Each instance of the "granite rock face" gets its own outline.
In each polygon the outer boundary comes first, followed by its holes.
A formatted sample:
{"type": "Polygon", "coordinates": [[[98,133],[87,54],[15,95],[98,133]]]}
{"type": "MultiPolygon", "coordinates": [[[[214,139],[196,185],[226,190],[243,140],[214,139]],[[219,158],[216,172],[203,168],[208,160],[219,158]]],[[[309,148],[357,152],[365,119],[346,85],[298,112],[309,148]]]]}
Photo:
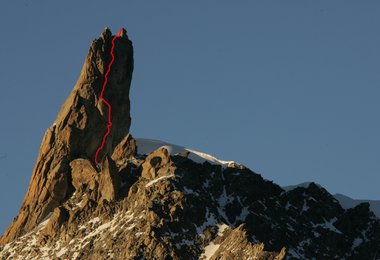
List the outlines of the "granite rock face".
{"type": "MultiPolygon", "coordinates": [[[[96,149],[100,146],[107,124],[107,108],[99,97],[106,69],[111,59],[110,54],[112,34],[107,27],[98,39],[94,40],[91,45],[78,80],[72,91],[62,107],[53,125],[48,128],[42,141],[39,154],[33,172],[28,190],[18,215],[0,239],[0,244],[6,243],[28,232],[66,199],[72,193],[73,187],[71,183],[71,170],[69,163],[73,160],[79,158],[87,159],[92,163],[96,149]]],[[[133,47],[124,30],[120,38],[116,39],[114,52],[115,58],[109,77],[107,88],[103,96],[112,106],[112,121],[113,125],[104,148],[99,155],[100,160],[105,154],[111,155],[117,144],[128,134],[131,121],[130,114],[130,107],[129,92],[133,68],[133,47]]]]}

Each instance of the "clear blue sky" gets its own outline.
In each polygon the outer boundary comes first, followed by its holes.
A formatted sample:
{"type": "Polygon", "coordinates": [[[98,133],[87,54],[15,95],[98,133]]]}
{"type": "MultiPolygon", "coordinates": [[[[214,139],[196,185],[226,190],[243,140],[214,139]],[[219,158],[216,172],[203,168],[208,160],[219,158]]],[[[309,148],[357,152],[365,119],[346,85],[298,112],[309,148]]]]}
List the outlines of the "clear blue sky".
{"type": "Polygon", "coordinates": [[[75,84],[91,41],[98,36],[104,27],[109,26],[115,34],[121,26],[125,26],[135,46],[135,71],[131,90],[132,110],[132,132],[134,136],[160,139],[209,153],[223,159],[238,161],[283,186],[312,180],[324,186],[332,193],[339,192],[355,198],[380,199],[380,85],[380,1],[228,1],[193,1],[180,4],[176,1],[64,1],[3,0],[0,4],[0,23],[2,27],[0,38],[0,114],[1,118],[0,137],[0,229],[1,233],[17,213],[27,188],[43,134],[54,120],[60,107],[75,84]]]}

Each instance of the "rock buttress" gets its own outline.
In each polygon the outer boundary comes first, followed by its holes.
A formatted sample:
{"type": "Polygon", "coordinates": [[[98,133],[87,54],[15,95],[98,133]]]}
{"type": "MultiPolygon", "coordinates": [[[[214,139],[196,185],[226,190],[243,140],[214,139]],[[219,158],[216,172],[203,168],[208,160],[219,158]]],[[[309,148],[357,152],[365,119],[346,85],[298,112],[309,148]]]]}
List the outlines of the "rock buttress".
{"type": "MultiPolygon", "coordinates": [[[[98,39],[94,40],[91,45],[78,80],[72,91],[62,107],[53,125],[47,129],[42,141],[27,193],[25,197],[18,215],[0,239],[0,244],[4,244],[28,232],[48,214],[61,204],[74,189],[71,183],[71,169],[68,163],[77,158],[84,158],[93,163],[96,149],[100,146],[103,137],[106,131],[108,108],[99,98],[104,79],[104,75],[111,60],[110,52],[113,35],[107,27],[98,39]]],[[[129,132],[131,122],[129,92],[133,69],[133,46],[124,29],[120,36],[115,41],[114,55],[115,59],[108,77],[108,82],[103,97],[112,105],[112,125],[110,133],[103,149],[99,154],[99,162],[107,154],[111,155],[116,146],[129,132]]]]}

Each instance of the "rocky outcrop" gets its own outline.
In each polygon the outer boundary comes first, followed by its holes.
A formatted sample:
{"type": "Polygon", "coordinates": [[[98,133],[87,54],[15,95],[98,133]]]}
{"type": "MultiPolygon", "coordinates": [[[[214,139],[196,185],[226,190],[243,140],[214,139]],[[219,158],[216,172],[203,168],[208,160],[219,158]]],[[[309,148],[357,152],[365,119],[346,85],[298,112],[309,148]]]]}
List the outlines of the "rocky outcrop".
{"type": "Polygon", "coordinates": [[[369,209],[368,204],[362,204],[352,209],[344,210],[330,193],[321,187],[312,183],[305,187],[299,187],[286,191],[245,167],[224,167],[206,162],[200,164],[180,155],[171,155],[164,146],[146,155],[137,154],[128,158],[124,158],[125,167],[117,167],[115,162],[108,155],[104,159],[102,171],[99,175],[89,161],[77,159],[71,162],[72,178],[75,193],[57,208],[51,216],[26,235],[8,244],[0,250],[0,254],[9,258],[18,256],[30,259],[38,259],[42,257],[69,259],[269,259],[310,259],[314,257],[318,259],[340,258],[373,259],[376,255],[380,238],[380,221],[369,209]]]}
{"type": "Polygon", "coordinates": [[[69,213],[67,211],[64,207],[58,207],[54,209],[54,211],[47,224],[40,233],[40,243],[42,244],[46,243],[46,239],[50,237],[51,238],[55,236],[60,232],[60,229],[63,224],[67,221],[69,217],[69,213]]]}
{"type": "Polygon", "coordinates": [[[127,160],[137,155],[137,146],[136,141],[132,136],[131,134],[128,134],[115,148],[111,157],[113,161],[115,161],[119,167],[125,167],[125,164],[127,160]]]}
{"type": "Polygon", "coordinates": [[[173,163],[170,159],[169,153],[168,153],[167,149],[163,148],[161,148],[157,150],[148,155],[145,161],[142,165],[143,170],[142,171],[142,177],[145,178],[149,180],[154,179],[158,177],[162,177],[170,175],[173,175],[175,171],[175,167],[173,163]]]}
{"type": "Polygon", "coordinates": [[[102,164],[103,166],[101,174],[99,176],[98,195],[99,193],[97,201],[101,202],[104,200],[108,201],[113,201],[118,198],[118,193],[120,185],[120,178],[117,172],[117,170],[115,162],[107,156],[106,156],[102,164]]]}
{"type": "MultiPolygon", "coordinates": [[[[112,34],[107,27],[98,39],[92,43],[77,83],[62,107],[54,123],[46,132],[41,144],[40,151],[33,172],[28,190],[18,215],[0,239],[0,244],[6,243],[28,232],[40,222],[69,196],[73,190],[71,182],[71,173],[70,162],[78,158],[87,159],[92,163],[96,150],[101,142],[107,126],[107,108],[99,98],[100,91],[102,86],[106,69],[111,59],[110,53],[112,34]]],[[[113,125],[104,147],[99,155],[99,159],[107,154],[111,155],[117,144],[128,134],[131,120],[130,111],[129,90],[132,76],[133,64],[133,49],[124,29],[120,37],[116,39],[114,52],[115,58],[109,77],[107,88],[104,94],[105,99],[112,105],[112,121],[113,125]]]]}
{"type": "Polygon", "coordinates": [[[263,243],[256,244],[252,244],[249,240],[247,233],[243,224],[233,230],[229,229],[227,230],[223,237],[218,237],[211,245],[214,251],[209,259],[214,260],[221,259],[219,260],[242,259],[246,259],[248,255],[253,259],[279,260],[284,258],[286,253],[286,249],[284,248],[281,249],[280,253],[272,253],[264,251],[264,247],[265,247],[263,243]]]}

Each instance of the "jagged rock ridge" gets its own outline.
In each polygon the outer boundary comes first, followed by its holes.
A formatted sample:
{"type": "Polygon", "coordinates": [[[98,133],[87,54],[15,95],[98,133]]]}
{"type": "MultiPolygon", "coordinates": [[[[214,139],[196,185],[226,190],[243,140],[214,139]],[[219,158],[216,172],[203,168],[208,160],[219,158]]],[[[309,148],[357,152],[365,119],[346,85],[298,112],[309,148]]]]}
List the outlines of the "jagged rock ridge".
{"type": "Polygon", "coordinates": [[[115,49],[124,59],[115,60],[117,70],[109,87],[116,91],[119,83],[119,92],[107,98],[125,108],[115,111],[114,130],[104,153],[100,173],[92,161],[93,153],[101,137],[98,128],[106,125],[104,107],[100,104],[97,96],[105,66],[109,60],[106,54],[112,34],[107,30],[92,45],[79,80],[72,93],[64,105],[53,127],[45,135],[29,189],[19,216],[1,239],[0,258],[9,259],[19,258],[28,259],[157,259],[323,259],[376,259],[380,251],[380,222],[370,210],[368,204],[361,204],[351,209],[343,209],[335,198],[324,189],[312,183],[305,187],[298,187],[287,191],[243,166],[235,163],[219,164],[217,160],[197,162],[190,159],[189,150],[172,154],[167,144],[144,154],[139,153],[143,145],[128,133],[130,124],[128,95],[133,63],[132,46],[125,33],[115,49]],[[41,203],[34,202],[41,198],[41,203]]]}
{"type": "MultiPolygon", "coordinates": [[[[111,47],[112,34],[107,27],[98,39],[92,42],[77,83],[62,107],[53,125],[47,129],[41,145],[28,190],[17,218],[12,223],[0,240],[0,245],[10,241],[29,231],[49,213],[62,203],[72,191],[70,168],[69,164],[73,159],[80,158],[92,159],[101,142],[103,136],[106,131],[107,119],[107,108],[99,98],[100,91],[104,78],[105,71],[110,61],[109,51],[111,47]]],[[[115,147],[129,131],[130,123],[130,110],[129,91],[133,68],[133,47],[124,30],[120,38],[115,41],[115,60],[109,76],[108,89],[105,93],[105,98],[110,101],[113,107],[112,116],[113,126],[104,148],[100,154],[99,158],[112,151],[115,147]]]]}

